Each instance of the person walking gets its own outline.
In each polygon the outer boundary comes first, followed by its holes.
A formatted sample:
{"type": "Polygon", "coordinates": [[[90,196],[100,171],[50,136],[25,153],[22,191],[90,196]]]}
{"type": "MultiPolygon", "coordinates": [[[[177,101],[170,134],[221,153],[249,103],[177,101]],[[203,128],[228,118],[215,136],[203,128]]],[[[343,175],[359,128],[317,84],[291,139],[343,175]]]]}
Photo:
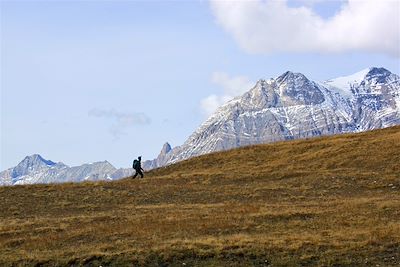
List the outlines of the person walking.
{"type": "Polygon", "coordinates": [[[144,175],[142,171],[144,171],[141,167],[141,157],[140,155],[136,161],[136,158],[133,162],[132,168],[136,171],[135,176],[134,174],[133,179],[135,179],[138,174],[142,177],[143,179],[144,175]]]}

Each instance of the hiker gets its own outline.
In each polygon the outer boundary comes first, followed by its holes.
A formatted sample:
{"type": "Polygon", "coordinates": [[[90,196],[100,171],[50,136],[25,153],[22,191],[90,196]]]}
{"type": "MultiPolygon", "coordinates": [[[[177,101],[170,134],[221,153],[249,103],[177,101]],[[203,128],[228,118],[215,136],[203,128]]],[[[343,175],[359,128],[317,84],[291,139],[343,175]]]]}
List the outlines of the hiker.
{"type": "Polygon", "coordinates": [[[139,173],[142,179],[143,177],[144,176],[142,171],[144,171],[141,167],[141,156],[139,156],[137,161],[136,158],[133,162],[132,168],[136,171],[135,176],[134,174],[133,178],[134,180],[139,173]]]}

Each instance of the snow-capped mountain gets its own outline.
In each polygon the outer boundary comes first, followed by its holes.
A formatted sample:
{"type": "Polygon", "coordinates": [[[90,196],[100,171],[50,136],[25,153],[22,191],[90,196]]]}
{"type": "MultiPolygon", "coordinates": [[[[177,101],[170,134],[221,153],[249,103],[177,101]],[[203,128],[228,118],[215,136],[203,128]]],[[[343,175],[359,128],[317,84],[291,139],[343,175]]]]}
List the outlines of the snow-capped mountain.
{"type": "Polygon", "coordinates": [[[132,175],[132,170],[128,169],[117,169],[108,162],[107,161],[84,164],[80,166],[70,167],[60,162],[56,163],[50,160],[46,160],[39,155],[35,154],[35,155],[25,157],[16,167],[0,172],[0,185],[34,184],[39,183],[51,183],[72,182],[103,180],[113,180],[118,179],[132,175]]]}
{"type": "MultiPolygon", "coordinates": [[[[255,144],[326,135],[364,131],[392,126],[400,124],[400,77],[383,68],[374,67],[360,71],[352,75],[320,82],[311,81],[301,73],[286,72],[278,77],[266,80],[261,79],[247,92],[223,105],[202,124],[186,141],[183,145],[173,148],[169,144],[165,143],[158,157],[154,160],[142,162],[143,167],[147,170],[163,166],[203,154],[255,144]]],[[[73,167],[47,160],[38,155],[33,155],[25,158],[16,167],[0,172],[0,185],[6,185],[44,183],[76,182],[88,180],[114,180],[132,175],[132,169],[117,169],[107,161],[99,162],[73,167]]]]}
{"type": "Polygon", "coordinates": [[[247,92],[223,105],[192,134],[183,145],[173,148],[165,149],[165,145],[157,159],[144,162],[144,167],[150,169],[163,166],[195,156],[217,151],[225,150],[247,145],[326,135],[364,131],[392,126],[400,124],[400,77],[385,69],[373,67],[345,77],[341,77],[318,83],[310,80],[301,73],[286,72],[275,79],[259,80],[254,87],[247,92]]]}

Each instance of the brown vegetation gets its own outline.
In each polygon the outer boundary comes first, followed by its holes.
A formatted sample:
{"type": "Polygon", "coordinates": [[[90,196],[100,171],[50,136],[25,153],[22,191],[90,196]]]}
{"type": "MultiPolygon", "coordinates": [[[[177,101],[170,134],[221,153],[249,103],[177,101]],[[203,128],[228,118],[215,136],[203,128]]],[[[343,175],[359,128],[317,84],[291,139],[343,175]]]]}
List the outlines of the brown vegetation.
{"type": "Polygon", "coordinates": [[[0,265],[34,265],[53,266],[57,265],[126,266],[289,266],[400,266],[400,126],[386,129],[364,133],[286,142],[248,147],[194,158],[171,166],[152,171],[143,179],[91,183],[0,187],[0,265]]]}

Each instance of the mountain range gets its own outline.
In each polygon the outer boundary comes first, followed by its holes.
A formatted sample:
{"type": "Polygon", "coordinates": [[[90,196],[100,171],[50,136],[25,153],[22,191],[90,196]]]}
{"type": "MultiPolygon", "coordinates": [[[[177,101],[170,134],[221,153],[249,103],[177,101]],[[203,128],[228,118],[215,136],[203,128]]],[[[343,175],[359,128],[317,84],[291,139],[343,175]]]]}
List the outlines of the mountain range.
{"type": "Polygon", "coordinates": [[[88,164],[84,164],[80,166],[70,167],[61,162],[56,163],[50,160],[47,160],[37,154],[25,157],[16,167],[0,172],[0,185],[36,184],[37,183],[51,183],[74,182],[88,181],[105,180],[115,180],[132,175],[132,169],[117,169],[107,161],[97,162],[88,164]]]}
{"type": "Polygon", "coordinates": [[[223,105],[212,115],[180,146],[173,148],[167,143],[163,146],[160,154],[156,159],[144,162],[144,168],[149,169],[160,167],[203,154],[250,145],[286,140],[345,133],[352,133],[388,127],[400,124],[400,77],[383,68],[372,67],[351,75],[321,82],[312,81],[302,74],[288,71],[278,77],[266,80],[260,79],[253,88],[223,105]]]}
{"type": "MultiPolygon", "coordinates": [[[[321,82],[312,81],[302,74],[288,71],[275,78],[258,80],[253,88],[223,105],[214,112],[182,145],[172,148],[168,142],[164,144],[157,158],[143,162],[143,168],[148,170],[168,165],[197,156],[213,152],[232,149],[238,147],[263,143],[345,133],[353,133],[388,127],[400,124],[400,77],[383,68],[372,67],[348,76],[341,77],[321,82]]],[[[27,157],[16,166],[0,173],[0,185],[71,182],[76,182],[90,180],[113,180],[132,175],[132,169],[117,169],[107,161],[99,162],[73,167],[43,159],[40,155],[32,155],[27,157]]]]}

